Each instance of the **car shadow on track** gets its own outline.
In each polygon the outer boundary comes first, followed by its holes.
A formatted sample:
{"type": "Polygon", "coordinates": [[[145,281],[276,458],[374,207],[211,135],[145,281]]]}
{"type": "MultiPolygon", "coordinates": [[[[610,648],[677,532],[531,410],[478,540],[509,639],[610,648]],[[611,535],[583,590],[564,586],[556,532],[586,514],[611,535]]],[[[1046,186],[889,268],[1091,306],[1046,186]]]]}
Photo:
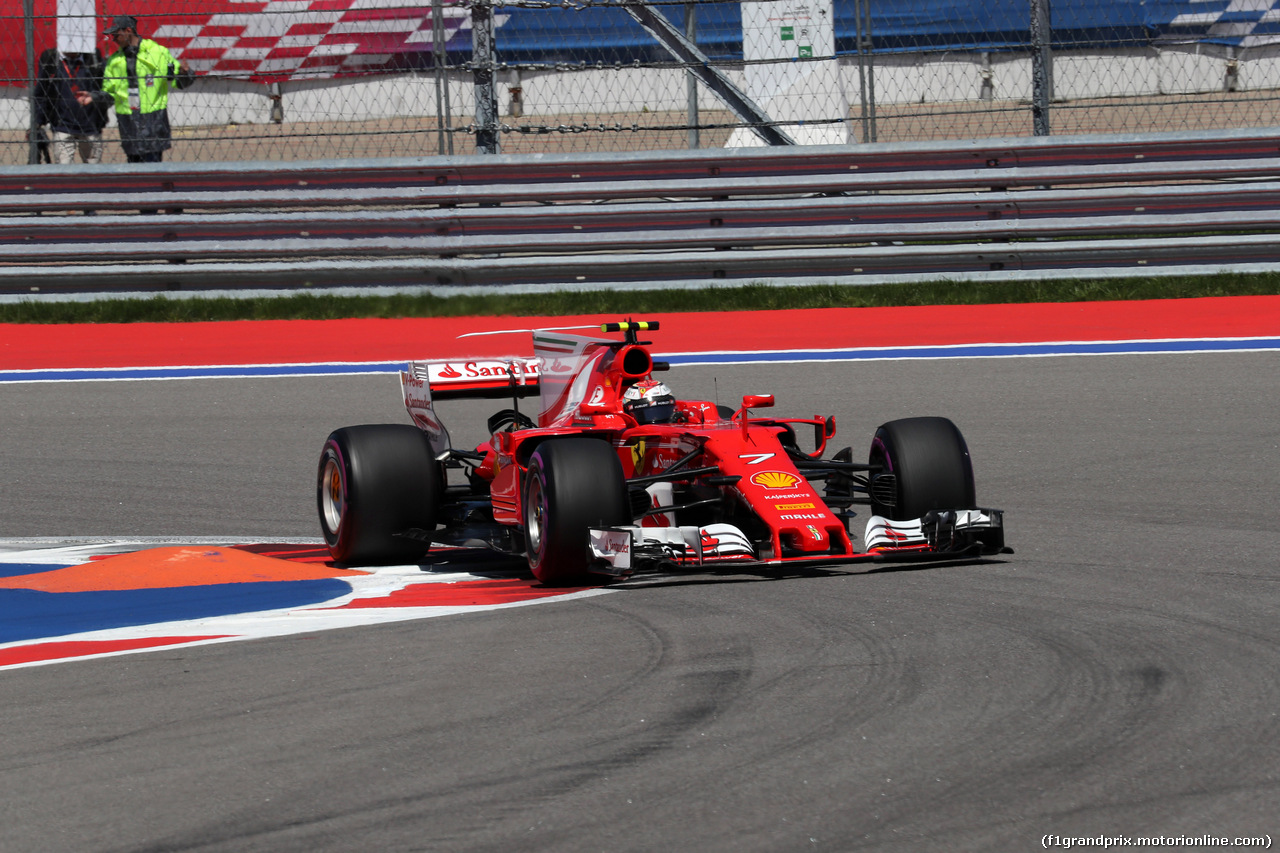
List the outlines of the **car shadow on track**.
{"type": "Polygon", "coordinates": [[[450,548],[430,551],[418,564],[424,574],[465,572],[479,577],[511,579],[532,579],[533,575],[524,559],[497,552],[479,548],[450,548]]]}
{"type": "Polygon", "coordinates": [[[638,575],[628,579],[601,585],[616,590],[632,590],[691,585],[708,585],[769,582],[821,578],[837,578],[858,575],[922,571],[948,568],[1004,565],[1006,560],[987,558],[966,558],[947,560],[918,560],[888,564],[854,564],[842,569],[816,568],[800,570],[748,573],[740,571],[729,573],[715,573],[709,572],[638,575]]]}
{"type": "MultiPolygon", "coordinates": [[[[780,571],[763,570],[755,572],[738,570],[721,572],[703,571],[645,573],[614,581],[602,578],[597,582],[583,585],[620,590],[633,590],[676,586],[772,582],[795,579],[836,578],[854,575],[910,572],[965,567],[1005,565],[1008,560],[986,557],[966,557],[959,559],[924,559],[907,561],[854,563],[840,568],[818,567],[780,571]]],[[[464,572],[481,578],[535,580],[524,559],[478,548],[451,548],[430,552],[418,565],[425,579],[434,574],[446,575],[464,572]]],[[[534,582],[534,588],[543,588],[542,584],[534,582]]]]}
{"type": "Polygon", "coordinates": [[[974,558],[931,560],[914,560],[906,562],[897,562],[890,564],[876,564],[864,570],[850,573],[865,574],[871,574],[905,572],[962,567],[1006,565],[1009,561],[1002,559],[987,557],[974,558]]]}

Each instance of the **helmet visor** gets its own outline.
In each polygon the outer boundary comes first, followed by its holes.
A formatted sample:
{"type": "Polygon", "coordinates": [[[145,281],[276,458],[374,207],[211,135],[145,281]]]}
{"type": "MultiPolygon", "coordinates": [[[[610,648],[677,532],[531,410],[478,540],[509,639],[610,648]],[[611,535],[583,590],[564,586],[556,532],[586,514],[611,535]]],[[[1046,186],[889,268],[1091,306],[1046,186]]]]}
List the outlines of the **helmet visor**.
{"type": "Polygon", "coordinates": [[[673,400],[667,398],[646,406],[634,406],[629,410],[639,424],[643,425],[659,423],[667,423],[671,421],[674,415],[675,404],[673,400]]]}

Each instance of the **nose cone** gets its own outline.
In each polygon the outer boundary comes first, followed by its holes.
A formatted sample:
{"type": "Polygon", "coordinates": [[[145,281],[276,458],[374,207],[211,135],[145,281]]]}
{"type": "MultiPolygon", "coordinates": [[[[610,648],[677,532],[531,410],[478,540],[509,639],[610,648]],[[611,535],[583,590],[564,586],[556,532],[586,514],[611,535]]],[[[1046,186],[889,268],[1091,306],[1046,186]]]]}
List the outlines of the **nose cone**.
{"type": "Polygon", "coordinates": [[[810,524],[802,527],[792,533],[793,547],[802,552],[812,552],[827,551],[830,547],[829,538],[825,532],[814,525],[810,524]]]}

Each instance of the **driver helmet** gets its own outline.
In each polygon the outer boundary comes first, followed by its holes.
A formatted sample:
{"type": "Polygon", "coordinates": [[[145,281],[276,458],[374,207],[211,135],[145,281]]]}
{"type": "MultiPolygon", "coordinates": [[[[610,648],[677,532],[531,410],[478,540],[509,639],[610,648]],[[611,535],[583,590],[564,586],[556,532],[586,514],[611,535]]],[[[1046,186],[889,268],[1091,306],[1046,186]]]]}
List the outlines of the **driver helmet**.
{"type": "Polygon", "coordinates": [[[630,386],[624,394],[624,411],[635,419],[638,424],[670,423],[673,419],[675,411],[675,399],[670,389],[664,383],[651,379],[643,379],[630,386]]]}

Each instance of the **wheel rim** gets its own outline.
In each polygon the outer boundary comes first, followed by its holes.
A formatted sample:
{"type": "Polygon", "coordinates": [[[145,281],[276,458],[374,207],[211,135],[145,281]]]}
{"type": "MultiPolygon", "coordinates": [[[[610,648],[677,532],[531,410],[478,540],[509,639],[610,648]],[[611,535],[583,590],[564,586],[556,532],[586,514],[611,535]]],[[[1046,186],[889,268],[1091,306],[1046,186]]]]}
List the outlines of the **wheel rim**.
{"type": "Polygon", "coordinates": [[[341,467],[333,457],[329,455],[326,459],[321,478],[322,487],[321,496],[322,519],[329,533],[336,535],[341,524],[346,505],[344,487],[341,467]]]}
{"type": "Polygon", "coordinates": [[[545,515],[546,511],[543,491],[540,479],[536,473],[530,477],[528,491],[526,497],[526,514],[525,525],[529,554],[532,560],[536,562],[540,560],[544,542],[545,522],[545,515]]]}

